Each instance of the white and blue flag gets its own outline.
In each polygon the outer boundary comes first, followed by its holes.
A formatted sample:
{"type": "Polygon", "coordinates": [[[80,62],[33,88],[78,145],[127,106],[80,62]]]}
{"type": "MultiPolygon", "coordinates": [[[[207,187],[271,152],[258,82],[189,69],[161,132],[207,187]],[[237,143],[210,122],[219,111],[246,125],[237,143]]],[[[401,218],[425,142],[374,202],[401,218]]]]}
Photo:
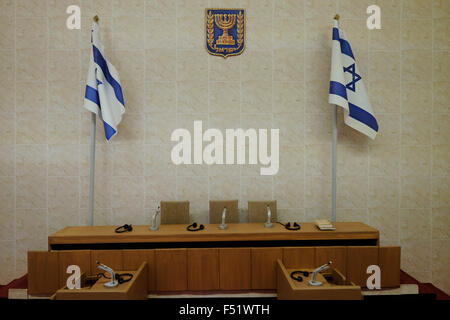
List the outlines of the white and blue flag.
{"type": "Polygon", "coordinates": [[[95,21],[93,24],[91,37],[92,47],[85,94],[84,107],[90,111],[97,114],[104,123],[104,128],[107,141],[118,132],[118,126],[125,111],[124,101],[118,72],[114,66],[105,59],[103,46],[100,42],[99,33],[99,26],[95,21]]]}
{"type": "Polygon", "coordinates": [[[334,19],[334,24],[332,38],[332,53],[330,82],[329,99],[329,103],[341,106],[344,110],[344,122],[349,126],[374,139],[378,131],[378,126],[361,77],[350,45],[346,38],[344,31],[339,29],[338,21],[334,19]]]}

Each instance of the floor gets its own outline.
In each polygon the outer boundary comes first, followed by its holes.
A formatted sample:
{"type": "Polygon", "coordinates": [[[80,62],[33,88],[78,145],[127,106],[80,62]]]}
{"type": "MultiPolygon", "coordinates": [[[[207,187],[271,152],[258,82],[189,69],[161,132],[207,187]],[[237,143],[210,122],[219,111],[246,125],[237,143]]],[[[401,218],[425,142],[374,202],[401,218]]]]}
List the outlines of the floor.
{"type": "MultiPolygon", "coordinates": [[[[378,295],[389,295],[422,294],[430,293],[435,294],[437,300],[450,300],[450,296],[430,283],[421,283],[402,270],[401,273],[401,284],[400,288],[376,290],[376,291],[364,289],[363,291],[363,295],[371,296],[378,295]]],[[[186,293],[178,294],[164,295],[150,294],[149,298],[203,298],[223,298],[228,297],[239,298],[243,297],[260,298],[271,298],[276,297],[276,293],[272,292],[263,293],[247,292],[240,292],[238,293],[196,294],[186,293]]],[[[29,296],[27,293],[27,274],[22,277],[14,280],[6,285],[0,285],[0,298],[21,299],[26,299],[49,298],[47,297],[41,297],[29,296]]]]}

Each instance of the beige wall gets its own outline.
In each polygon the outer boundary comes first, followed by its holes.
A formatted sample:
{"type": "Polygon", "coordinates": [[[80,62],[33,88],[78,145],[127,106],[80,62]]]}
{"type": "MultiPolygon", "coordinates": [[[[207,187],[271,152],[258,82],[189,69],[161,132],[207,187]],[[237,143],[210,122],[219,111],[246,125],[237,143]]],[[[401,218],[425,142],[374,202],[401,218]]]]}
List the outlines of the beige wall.
{"type": "Polygon", "coordinates": [[[246,200],[277,199],[281,220],[310,221],[318,217],[330,217],[330,195],[332,107],[327,103],[332,17],[338,11],[356,56],[380,126],[379,137],[372,141],[343,124],[340,113],[338,184],[338,220],[364,221],[381,230],[382,245],[402,245],[402,268],[422,281],[432,282],[450,293],[450,113],[448,76],[450,72],[450,0],[363,1],[359,0],[229,0],[177,0],[0,0],[0,261],[0,284],[26,273],[26,250],[46,248],[46,236],[68,225],[85,225],[87,221],[90,115],[81,107],[88,63],[91,17],[98,13],[107,56],[120,72],[127,110],[117,137],[107,144],[98,129],[95,224],[147,224],[159,200],[191,200],[191,221],[207,222],[208,199],[240,199],[241,221],[246,221],[246,200]],[[280,128],[280,172],[274,177],[260,177],[259,166],[173,166],[170,160],[170,134],[174,128],[192,128],[194,120],[203,120],[204,127],[229,128],[280,128]],[[218,6],[247,8],[246,50],[242,56],[225,59],[208,55],[204,47],[204,8],[218,6]],[[65,29],[66,8],[70,4],[81,4],[83,19],[81,32],[65,29]],[[382,7],[382,30],[370,31],[366,28],[366,6],[375,2],[382,7]]]}

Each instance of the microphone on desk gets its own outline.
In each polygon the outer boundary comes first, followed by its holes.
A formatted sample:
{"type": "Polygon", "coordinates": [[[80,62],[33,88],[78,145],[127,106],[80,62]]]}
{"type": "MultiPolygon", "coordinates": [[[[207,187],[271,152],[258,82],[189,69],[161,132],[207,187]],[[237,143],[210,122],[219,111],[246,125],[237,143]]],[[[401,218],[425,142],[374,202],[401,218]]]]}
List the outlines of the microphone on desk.
{"type": "Polygon", "coordinates": [[[156,220],[158,215],[160,215],[160,206],[158,206],[158,207],[155,214],[153,216],[152,220],[152,224],[150,228],[150,231],[155,231],[159,229],[159,225],[158,227],[156,220]]]}
{"type": "Polygon", "coordinates": [[[267,205],[267,220],[265,224],[266,229],[267,228],[270,228],[274,225],[271,222],[271,210],[269,205],[267,205]]]}
{"type": "Polygon", "coordinates": [[[110,275],[110,280],[109,282],[105,282],[104,285],[107,288],[111,288],[115,287],[119,284],[117,280],[116,282],[115,272],[113,269],[103,264],[98,261],[96,261],[97,264],[99,269],[101,269],[109,273],[110,275]]]}
{"type": "Polygon", "coordinates": [[[222,215],[222,221],[220,225],[219,224],[219,229],[223,230],[227,229],[227,224],[225,223],[226,217],[227,207],[224,207],[222,215]]]}
{"type": "Polygon", "coordinates": [[[329,269],[331,264],[332,264],[332,261],[329,261],[328,263],[321,266],[314,270],[313,273],[312,279],[308,283],[312,286],[322,286],[323,284],[322,282],[317,280],[317,274],[324,271],[329,269]]]}

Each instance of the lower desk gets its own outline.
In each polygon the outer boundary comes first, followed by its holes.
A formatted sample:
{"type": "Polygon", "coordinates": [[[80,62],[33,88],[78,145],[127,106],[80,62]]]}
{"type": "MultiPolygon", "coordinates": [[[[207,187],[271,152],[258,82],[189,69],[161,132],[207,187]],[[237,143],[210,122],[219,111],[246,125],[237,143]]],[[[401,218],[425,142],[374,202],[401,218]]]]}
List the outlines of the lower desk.
{"type": "Polygon", "coordinates": [[[149,292],[271,290],[276,290],[276,262],[278,258],[289,268],[313,268],[330,260],[354,283],[365,286],[367,266],[373,264],[383,265],[382,287],[394,287],[399,285],[400,263],[400,247],[378,248],[379,231],[362,223],[343,222],[336,224],[336,231],[319,231],[312,223],[301,223],[302,229],[298,231],[289,231],[275,223],[273,228],[264,228],[264,224],[229,224],[228,230],[219,230],[217,225],[206,225],[204,230],[196,232],[188,232],[185,225],[161,225],[159,231],[150,231],[147,226],[133,226],[133,232],[115,234],[113,226],[69,227],[49,236],[49,252],[29,252],[29,294],[51,294],[64,285],[67,279],[66,268],[72,264],[79,265],[82,271],[92,275],[98,272],[96,265],[97,260],[118,270],[136,270],[144,260],[148,263],[148,282],[147,287],[149,292]]]}

